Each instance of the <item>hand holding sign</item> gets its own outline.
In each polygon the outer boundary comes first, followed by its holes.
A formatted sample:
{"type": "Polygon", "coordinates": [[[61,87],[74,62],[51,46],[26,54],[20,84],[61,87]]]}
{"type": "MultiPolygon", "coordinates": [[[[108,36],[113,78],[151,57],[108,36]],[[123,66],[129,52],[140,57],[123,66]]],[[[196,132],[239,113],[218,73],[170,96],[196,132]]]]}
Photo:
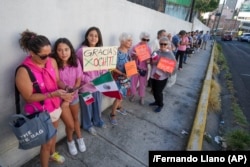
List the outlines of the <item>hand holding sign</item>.
{"type": "Polygon", "coordinates": [[[176,61],[169,58],[163,57],[161,57],[157,65],[157,68],[161,69],[162,71],[167,72],[171,74],[174,70],[176,65],[176,61]]]}
{"type": "Polygon", "coordinates": [[[139,61],[143,61],[149,59],[150,58],[150,54],[148,48],[146,44],[141,44],[143,45],[137,45],[139,46],[135,47],[136,54],[138,57],[139,61]]]}
{"type": "Polygon", "coordinates": [[[137,69],[135,61],[134,60],[126,63],[125,64],[125,68],[127,77],[129,77],[133,75],[137,74],[137,69]]]}

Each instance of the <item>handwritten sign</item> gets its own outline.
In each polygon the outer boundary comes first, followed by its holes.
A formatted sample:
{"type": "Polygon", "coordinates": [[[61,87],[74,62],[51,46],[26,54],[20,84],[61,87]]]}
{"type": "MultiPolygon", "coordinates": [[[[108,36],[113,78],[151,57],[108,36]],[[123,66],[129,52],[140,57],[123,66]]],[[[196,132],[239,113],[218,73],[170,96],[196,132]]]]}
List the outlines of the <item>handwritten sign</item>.
{"type": "Polygon", "coordinates": [[[83,68],[84,72],[89,71],[105,70],[108,69],[116,68],[117,58],[117,51],[118,47],[116,46],[111,46],[109,47],[84,47],[83,50],[83,68]]]}
{"type": "Polygon", "coordinates": [[[165,72],[172,73],[174,70],[176,65],[176,61],[165,57],[161,57],[157,65],[157,69],[158,68],[165,72]]]}
{"type": "Polygon", "coordinates": [[[129,77],[138,73],[137,71],[137,67],[135,61],[134,60],[126,63],[125,64],[125,68],[127,77],[129,77]]]}
{"type": "Polygon", "coordinates": [[[150,58],[150,54],[148,48],[146,44],[141,44],[143,45],[139,45],[135,47],[136,54],[138,57],[139,61],[143,61],[149,59],[150,58]]]}

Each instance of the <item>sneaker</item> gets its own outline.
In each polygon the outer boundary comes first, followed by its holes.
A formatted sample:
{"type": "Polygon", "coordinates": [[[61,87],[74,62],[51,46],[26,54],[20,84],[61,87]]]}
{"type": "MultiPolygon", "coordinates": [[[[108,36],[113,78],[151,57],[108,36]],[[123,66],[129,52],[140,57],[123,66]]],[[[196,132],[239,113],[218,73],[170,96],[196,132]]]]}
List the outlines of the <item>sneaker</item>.
{"type": "Polygon", "coordinates": [[[97,134],[96,129],[95,131],[94,127],[90,127],[88,130],[88,132],[92,135],[96,136],[97,134]]]}
{"type": "Polygon", "coordinates": [[[141,105],[144,105],[144,99],[145,98],[141,97],[140,102],[141,105]]]}
{"type": "Polygon", "coordinates": [[[103,124],[99,127],[103,129],[107,128],[106,124],[103,124]]]}
{"type": "Polygon", "coordinates": [[[76,155],[78,152],[76,147],[75,142],[73,139],[71,142],[67,142],[68,148],[71,155],[76,155]]]}
{"type": "Polygon", "coordinates": [[[55,152],[51,155],[50,156],[50,160],[53,161],[54,161],[61,164],[64,163],[65,159],[64,157],[57,152],[55,152]]]}
{"type": "Polygon", "coordinates": [[[116,118],[112,118],[116,116],[111,114],[109,115],[110,123],[113,125],[118,125],[117,120],[116,118]]]}
{"type": "Polygon", "coordinates": [[[161,111],[163,107],[159,106],[154,110],[156,113],[161,112],[161,111]]]}
{"type": "Polygon", "coordinates": [[[124,109],[120,109],[122,108],[116,110],[116,111],[123,115],[127,115],[127,111],[124,109]]]}
{"type": "Polygon", "coordinates": [[[86,151],[86,148],[85,143],[83,138],[81,138],[77,139],[77,141],[78,147],[80,152],[82,152],[86,151]]]}
{"type": "Polygon", "coordinates": [[[153,106],[157,105],[156,102],[151,102],[153,103],[149,103],[149,106],[153,106]]]}
{"type": "Polygon", "coordinates": [[[132,102],[136,101],[135,100],[135,96],[133,95],[128,99],[132,102]]]}

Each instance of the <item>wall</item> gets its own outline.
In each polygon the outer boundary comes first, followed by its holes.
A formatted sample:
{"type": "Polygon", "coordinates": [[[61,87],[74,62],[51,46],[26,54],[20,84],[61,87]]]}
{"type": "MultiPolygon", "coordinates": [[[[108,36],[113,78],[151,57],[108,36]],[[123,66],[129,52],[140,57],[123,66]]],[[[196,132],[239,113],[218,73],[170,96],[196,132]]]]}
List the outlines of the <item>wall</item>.
{"type": "MultiPolygon", "coordinates": [[[[99,0],[73,0],[75,1],[59,0],[1,0],[0,3],[0,44],[1,48],[0,53],[0,104],[1,108],[0,127],[1,127],[0,136],[0,166],[5,167],[9,166],[13,167],[18,166],[31,159],[39,153],[39,148],[26,151],[17,149],[17,140],[10,130],[8,124],[8,120],[11,115],[15,113],[14,97],[14,71],[18,64],[25,58],[26,54],[20,48],[18,42],[21,32],[27,29],[38,33],[47,36],[53,44],[56,39],[60,37],[66,37],[71,40],[75,48],[78,48],[88,27],[93,26],[97,26],[101,29],[105,46],[119,45],[118,38],[122,32],[130,32],[134,37],[134,43],[139,42],[139,35],[141,31],[146,31],[150,33],[153,41],[156,36],[157,31],[163,28],[172,33],[176,33],[183,29],[189,31],[193,29],[201,29],[205,30],[208,29],[196,20],[195,25],[164,14],[135,4],[124,0],[111,0],[107,1],[99,0]]],[[[61,122],[58,135],[58,140],[65,137],[63,124],[61,122]]],[[[111,105],[113,99],[105,98],[102,107],[104,109],[111,105]]]]}

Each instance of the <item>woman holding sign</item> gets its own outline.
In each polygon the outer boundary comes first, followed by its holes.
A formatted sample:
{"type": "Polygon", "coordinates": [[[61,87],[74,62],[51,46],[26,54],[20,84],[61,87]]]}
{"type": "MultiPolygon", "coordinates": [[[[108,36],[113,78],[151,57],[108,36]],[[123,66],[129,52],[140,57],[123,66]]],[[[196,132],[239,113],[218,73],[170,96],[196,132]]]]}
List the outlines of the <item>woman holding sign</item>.
{"type": "MultiPolygon", "coordinates": [[[[120,45],[118,49],[117,56],[117,64],[116,69],[115,69],[112,71],[114,75],[113,75],[119,89],[119,91],[122,96],[122,97],[126,97],[127,93],[127,89],[130,87],[129,82],[122,82],[126,80],[129,81],[129,80],[127,77],[125,68],[125,64],[129,62],[130,60],[129,52],[128,51],[132,44],[132,35],[126,33],[122,33],[119,39],[120,41],[120,45]]],[[[116,125],[117,125],[116,112],[118,112],[122,114],[123,115],[127,115],[127,114],[126,110],[121,107],[122,103],[122,100],[116,99],[115,99],[112,106],[112,111],[110,115],[110,120],[111,124],[116,125]]]]}
{"type": "Polygon", "coordinates": [[[143,105],[144,103],[145,92],[147,83],[147,77],[148,69],[147,64],[151,63],[150,62],[151,49],[150,48],[148,44],[150,36],[148,33],[144,32],[143,31],[140,35],[140,39],[141,41],[132,48],[132,52],[131,56],[133,60],[135,60],[137,66],[138,72],[138,74],[131,77],[131,94],[130,101],[135,101],[135,97],[137,92],[138,81],[139,83],[138,94],[140,97],[140,104],[143,105]]]}
{"type": "Polygon", "coordinates": [[[83,69],[82,85],[89,85],[84,87],[84,90],[80,90],[80,92],[82,92],[91,91],[89,92],[96,91],[92,93],[94,99],[94,103],[89,104],[84,101],[82,97],[80,98],[81,118],[82,121],[81,124],[83,128],[93,135],[97,135],[97,133],[93,126],[93,125],[102,128],[106,128],[106,126],[103,121],[101,117],[101,100],[102,102],[101,93],[98,91],[94,90],[93,86],[94,85],[90,84],[92,80],[98,77],[104,73],[104,71],[103,70],[95,71],[84,71],[83,64],[83,54],[84,48],[91,47],[102,47],[103,45],[102,36],[100,31],[99,28],[95,27],[90,27],[86,32],[84,41],[82,43],[82,47],[78,49],[76,53],[79,59],[83,69]]]}
{"type": "Polygon", "coordinates": [[[164,104],[163,101],[163,90],[165,87],[167,83],[168,77],[176,72],[177,65],[175,57],[171,49],[171,43],[168,39],[167,37],[164,37],[159,39],[160,49],[157,51],[153,52],[151,65],[152,65],[151,75],[152,87],[153,95],[155,100],[154,102],[149,104],[151,106],[157,106],[157,107],[154,111],[159,113],[162,109],[164,104]]]}

